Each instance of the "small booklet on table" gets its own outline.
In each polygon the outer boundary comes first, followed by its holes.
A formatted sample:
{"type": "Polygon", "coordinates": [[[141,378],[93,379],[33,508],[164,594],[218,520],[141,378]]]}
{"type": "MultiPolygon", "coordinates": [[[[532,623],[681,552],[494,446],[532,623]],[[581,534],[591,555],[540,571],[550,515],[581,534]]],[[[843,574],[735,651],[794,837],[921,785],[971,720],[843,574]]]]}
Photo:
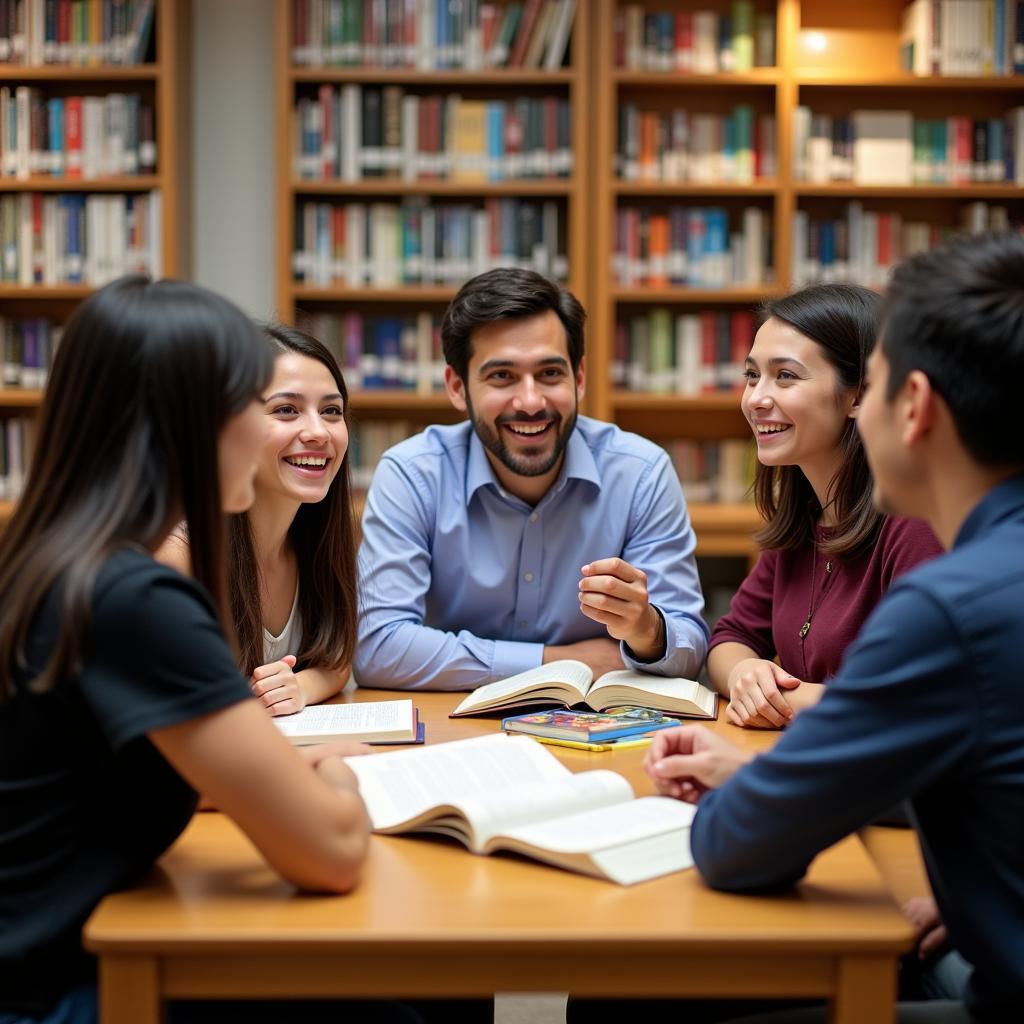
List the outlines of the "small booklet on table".
{"type": "Polygon", "coordinates": [[[521,733],[534,736],[592,743],[639,736],[679,724],[677,720],[652,709],[636,707],[612,708],[604,713],[564,710],[536,711],[502,720],[502,727],[506,732],[521,733]]]}
{"type": "Polygon", "coordinates": [[[527,706],[546,705],[579,706],[594,711],[627,705],[640,705],[673,715],[709,719],[716,717],[717,694],[697,681],[680,678],[669,678],[628,670],[608,672],[594,681],[591,670],[583,663],[572,659],[552,662],[499,681],[481,686],[468,695],[455,709],[450,718],[527,706]]]}
{"type": "Polygon", "coordinates": [[[628,781],[614,772],[599,770],[573,774],[551,752],[529,738],[495,734],[414,749],[345,759],[359,779],[361,794],[368,808],[374,831],[387,834],[414,832],[438,833],[456,838],[475,853],[488,854],[501,849],[516,852],[563,868],[629,885],[690,867],[689,831],[696,809],[691,805],[663,797],[635,798],[628,781]]]}
{"type": "Polygon", "coordinates": [[[424,743],[424,729],[411,699],[361,703],[312,705],[292,715],[274,717],[272,720],[290,742],[297,746],[317,744],[342,739],[374,744],[393,744],[424,743]]]}

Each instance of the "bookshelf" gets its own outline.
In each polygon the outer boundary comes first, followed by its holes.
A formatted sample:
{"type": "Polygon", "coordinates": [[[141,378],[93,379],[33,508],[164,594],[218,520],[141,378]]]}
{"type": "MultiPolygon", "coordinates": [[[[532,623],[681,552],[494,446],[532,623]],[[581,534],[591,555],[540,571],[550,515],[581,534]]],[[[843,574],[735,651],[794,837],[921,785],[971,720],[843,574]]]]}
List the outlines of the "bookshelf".
{"type": "MultiPolygon", "coordinates": [[[[0,204],[22,196],[41,204],[47,198],[79,197],[85,203],[92,196],[106,197],[111,203],[122,197],[132,197],[132,204],[159,194],[159,224],[153,219],[144,224],[151,263],[161,276],[186,277],[188,269],[189,137],[187,129],[188,93],[188,4],[169,0],[155,0],[146,51],[135,65],[103,63],[104,55],[98,52],[84,58],[89,64],[34,64],[0,63],[0,89],[7,89],[13,105],[17,89],[29,87],[38,100],[63,100],[62,115],[72,97],[101,98],[120,93],[152,112],[153,139],[156,147],[156,166],[154,172],[115,174],[89,170],[96,177],[69,177],[62,168],[0,175],[0,204]]],[[[38,265],[33,267],[32,283],[8,280],[0,283],[0,316],[6,323],[48,322],[46,344],[54,344],[52,329],[60,329],[73,310],[96,286],[89,282],[87,251],[83,246],[82,280],[70,282],[49,268],[50,283],[39,283],[38,265]]],[[[44,396],[41,386],[20,386],[9,380],[0,383],[0,431],[8,432],[11,420],[21,420],[26,438],[31,435],[32,422],[44,396]]],[[[10,494],[0,499],[0,526],[9,518],[15,504],[10,494]]],[[[101,278],[115,277],[124,270],[109,260],[101,278]]],[[[101,28],[101,18],[94,18],[93,29],[101,28]]],[[[2,353],[5,365],[11,352],[2,353]]],[[[130,14],[130,4],[119,9],[130,14]]],[[[36,378],[46,367],[37,366],[36,378]]],[[[19,332],[19,347],[26,339],[19,332]]]]}
{"type": "MultiPolygon", "coordinates": [[[[1000,118],[1024,103],[1024,75],[916,77],[900,69],[901,18],[908,0],[868,0],[849,6],[826,0],[752,0],[755,57],[738,69],[655,70],[626,52],[624,25],[639,9],[662,16],[709,11],[723,17],[735,14],[733,0],[593,0],[577,3],[569,61],[556,71],[533,71],[293,66],[292,0],[279,0],[276,10],[277,121],[277,291],[279,314],[420,311],[439,315],[457,287],[455,282],[377,287],[295,281],[291,262],[297,212],[304,201],[325,199],[341,203],[421,199],[434,205],[508,198],[555,200],[565,212],[568,281],[589,311],[587,413],[661,441],[749,441],[749,430],[740,413],[738,388],[690,394],[624,388],[615,378],[617,324],[665,309],[674,324],[686,316],[716,316],[718,324],[790,290],[803,274],[794,272],[795,222],[844,218],[851,202],[869,213],[930,226],[934,234],[959,227],[970,203],[1005,209],[1011,222],[1024,218],[1024,188],[1011,181],[933,182],[867,185],[851,181],[810,181],[798,173],[794,151],[800,106],[840,119],[857,110],[909,110],[915,118],[1000,118]],[[395,86],[420,96],[449,92],[488,100],[543,94],[569,99],[574,167],[569,177],[496,182],[378,178],[355,180],[298,180],[292,164],[297,100],[327,86],[353,84],[395,86]],[[731,278],[713,283],[618,273],[614,261],[624,209],[641,222],[671,215],[672,206],[725,212],[728,236],[742,232],[746,209],[759,211],[763,265],[755,280],[731,278]],[[669,125],[674,110],[686,110],[691,128],[698,116],[726,120],[748,110],[763,150],[765,125],[774,144],[766,173],[724,174],[624,175],[619,123],[627,107],[669,125]],[[773,28],[771,62],[757,36],[766,22],[773,28]]],[[[693,500],[690,504],[701,556],[753,558],[757,514],[749,502],[693,500]]],[[[352,397],[357,418],[365,422],[403,420],[415,425],[454,418],[443,396],[382,388],[361,388],[352,397]]],[[[651,38],[641,20],[639,38],[646,47],[651,38]]]]}
{"type": "MultiPolygon", "coordinates": [[[[557,217],[558,258],[549,260],[549,269],[561,265],[563,282],[586,304],[588,281],[588,105],[591,3],[576,3],[565,59],[554,68],[479,66],[482,60],[470,58],[470,26],[463,25],[452,38],[465,41],[465,59],[456,66],[423,68],[422,48],[424,22],[402,26],[409,52],[382,47],[363,67],[349,49],[331,50],[331,25],[321,27],[328,61],[316,66],[296,62],[297,52],[318,39],[301,0],[275,0],[277,259],[276,270],[278,316],[319,328],[321,335],[351,357],[351,323],[364,336],[401,316],[404,330],[417,330],[422,349],[434,347],[430,382],[396,389],[387,374],[369,387],[364,373],[345,366],[357,386],[350,389],[353,411],[360,424],[386,431],[389,421],[406,423],[412,431],[432,422],[453,422],[460,418],[445,398],[438,366],[437,329],[442,313],[463,280],[485,268],[488,255],[473,250],[464,274],[445,273],[442,280],[354,282],[348,269],[339,275],[299,273],[307,280],[296,280],[297,237],[310,225],[307,203],[329,203],[332,218],[338,206],[345,208],[345,233],[352,229],[348,214],[356,204],[397,206],[404,238],[409,218],[424,218],[433,210],[439,234],[447,211],[457,210],[449,224],[464,213],[478,230],[481,210],[488,216],[492,254],[496,235],[529,204],[547,226],[557,217]],[[545,133],[552,117],[560,117],[558,144],[562,159],[531,169],[526,145],[518,172],[506,154],[498,174],[489,148],[485,168],[459,169],[463,156],[457,137],[451,164],[440,170],[420,156],[431,131],[452,141],[451,120],[439,130],[430,123],[432,103],[458,126],[459,110],[450,106],[453,95],[464,110],[487,103],[487,116],[505,117],[501,151],[505,154],[509,119],[516,115],[527,144],[532,111],[543,110],[545,133]],[[327,112],[340,103],[342,132],[351,111],[344,93],[358,86],[362,151],[305,176],[297,166],[296,153],[304,144],[302,101],[317,101],[314,123],[322,140],[330,135],[327,112]],[[402,120],[403,166],[385,166],[383,173],[365,163],[370,125],[366,112],[374,91],[383,92],[384,123],[387,132],[387,90],[401,91],[402,116],[415,118],[415,132],[402,120]],[[564,104],[562,114],[552,114],[553,104],[564,104]],[[414,104],[414,114],[405,114],[405,102],[414,104]],[[492,115],[497,105],[505,105],[505,114],[492,115]],[[334,332],[332,318],[345,322],[334,332]]],[[[391,40],[389,25],[374,25],[375,7],[363,4],[362,42],[391,40]]],[[[495,4],[498,24],[487,38],[498,38],[508,5],[495,4]]],[[[339,25],[335,42],[352,39],[339,25]]],[[[553,240],[548,232],[542,236],[542,248],[553,240]]],[[[508,243],[502,234],[499,249],[505,253],[508,243]]],[[[423,277],[429,276],[425,252],[423,277]]],[[[482,8],[464,4],[464,12],[482,8]]]]}
{"type": "MultiPolygon", "coordinates": [[[[801,210],[810,218],[842,218],[850,202],[881,215],[929,225],[934,233],[961,226],[969,203],[1007,208],[1011,223],[1024,218],[1024,188],[1009,181],[864,185],[849,181],[812,182],[798,177],[794,154],[797,109],[802,105],[837,118],[859,109],[911,111],[915,118],[999,118],[1024,102],[1024,75],[915,77],[900,66],[901,17],[907,0],[867,0],[854,6],[823,0],[755,0],[753,14],[773,14],[775,29],[775,66],[703,74],[623,67],[622,25],[632,5],[624,0],[598,0],[593,15],[594,58],[592,63],[593,151],[591,191],[593,216],[588,350],[592,414],[664,442],[686,438],[698,441],[749,439],[749,429],[740,415],[738,392],[686,396],[624,389],[613,380],[617,323],[661,308],[672,315],[752,309],[763,300],[794,288],[795,215],[801,210]],[[725,208],[734,231],[739,208],[759,204],[770,223],[772,270],[756,287],[741,283],[713,289],[669,283],[622,285],[607,254],[615,252],[622,208],[632,205],[657,213],[670,205],[725,208]],[[619,151],[620,120],[625,105],[665,112],[680,108],[689,111],[691,130],[695,113],[725,114],[739,102],[774,118],[776,165],[770,177],[744,181],[623,181],[619,151]]],[[[693,501],[691,511],[701,556],[756,555],[750,538],[760,521],[749,503],[693,501]]],[[[654,0],[640,5],[648,13],[713,11],[722,16],[735,14],[731,0],[654,0]]],[[[651,39],[647,30],[640,37],[646,46],[651,39]]]]}

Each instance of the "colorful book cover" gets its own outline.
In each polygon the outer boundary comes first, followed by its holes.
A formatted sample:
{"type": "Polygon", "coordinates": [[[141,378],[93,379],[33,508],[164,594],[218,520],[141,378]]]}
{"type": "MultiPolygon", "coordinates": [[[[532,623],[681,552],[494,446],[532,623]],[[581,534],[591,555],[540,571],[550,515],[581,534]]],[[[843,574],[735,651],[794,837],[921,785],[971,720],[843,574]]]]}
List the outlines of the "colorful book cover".
{"type": "Polygon", "coordinates": [[[502,728],[506,731],[556,738],[571,739],[586,742],[615,739],[627,736],[637,736],[676,725],[678,721],[654,709],[632,706],[623,706],[600,713],[575,711],[563,709],[529,713],[503,719],[502,728]]]}

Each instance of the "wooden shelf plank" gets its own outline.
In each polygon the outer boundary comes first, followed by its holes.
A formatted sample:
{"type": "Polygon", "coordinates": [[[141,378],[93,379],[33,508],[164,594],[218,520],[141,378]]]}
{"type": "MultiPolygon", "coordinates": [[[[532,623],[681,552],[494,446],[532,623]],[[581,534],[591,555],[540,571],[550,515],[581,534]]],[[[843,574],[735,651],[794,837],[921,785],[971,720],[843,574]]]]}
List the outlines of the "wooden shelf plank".
{"type": "Polygon", "coordinates": [[[161,178],[157,175],[137,175],[90,179],[71,179],[50,176],[19,179],[8,177],[0,177],[0,193],[30,191],[55,192],[139,192],[152,190],[161,187],[161,178]]]}
{"type": "Polygon", "coordinates": [[[852,197],[920,198],[924,199],[943,198],[963,199],[1006,198],[1024,198],[1024,186],[1001,183],[997,184],[980,183],[959,186],[951,185],[913,185],[909,186],[891,185],[864,186],[849,182],[833,182],[824,184],[797,183],[794,187],[795,195],[810,197],[852,197]]]}
{"type": "Polygon", "coordinates": [[[293,297],[298,300],[313,301],[400,302],[404,303],[423,302],[448,302],[456,295],[457,287],[453,286],[428,287],[413,285],[403,286],[396,288],[350,288],[342,286],[327,288],[309,285],[295,284],[292,289],[293,297]]]}
{"type": "Polygon", "coordinates": [[[797,86],[823,86],[841,88],[872,89],[899,89],[929,91],[957,90],[982,91],[1013,91],[1024,90],[1024,76],[917,77],[909,75],[864,76],[827,69],[798,69],[795,76],[797,86]]]}
{"type": "Polygon", "coordinates": [[[734,504],[693,502],[687,505],[696,533],[729,533],[750,534],[760,528],[762,521],[753,503],[738,503],[734,504]]]}
{"type": "Polygon", "coordinates": [[[570,84],[577,75],[572,69],[555,71],[494,70],[484,71],[460,71],[456,69],[443,69],[428,71],[400,67],[390,68],[336,67],[308,68],[291,68],[289,75],[293,82],[382,84],[445,86],[485,85],[489,86],[570,84]]]}
{"type": "Polygon", "coordinates": [[[22,286],[10,284],[0,284],[0,299],[36,299],[59,300],[78,300],[89,296],[96,288],[91,285],[76,285],[72,284],[49,286],[44,285],[22,286]]]}
{"type": "Polygon", "coordinates": [[[433,393],[425,395],[410,391],[395,389],[379,390],[365,389],[360,391],[354,391],[350,396],[350,403],[353,410],[357,412],[364,410],[395,410],[397,414],[403,410],[412,411],[425,411],[448,412],[453,408],[445,392],[433,393]]]}
{"type": "Polygon", "coordinates": [[[557,179],[530,179],[489,182],[465,182],[441,179],[422,179],[411,182],[394,179],[382,179],[347,181],[337,179],[325,180],[292,180],[291,191],[298,193],[353,196],[402,195],[506,196],[559,196],[571,194],[577,188],[574,179],[557,179]]]}
{"type": "Polygon", "coordinates": [[[41,81],[85,81],[96,82],[119,81],[155,81],[161,74],[161,64],[142,64],[128,67],[114,66],[89,66],[67,65],[27,66],[4,64],[0,66],[0,82],[41,81]]]}
{"type": "Polygon", "coordinates": [[[661,288],[645,287],[613,288],[612,297],[615,302],[636,302],[670,304],[756,304],[768,297],[781,295],[780,289],[772,284],[747,288],[706,289],[677,287],[661,288]]]}
{"type": "Polygon", "coordinates": [[[696,74],[676,72],[657,72],[617,69],[613,72],[612,79],[617,85],[658,86],[677,88],[692,86],[734,88],[741,86],[775,86],[781,79],[779,68],[755,68],[748,72],[742,72],[706,74],[696,74]]]}
{"type": "Polygon", "coordinates": [[[765,179],[749,183],[725,182],[691,182],[673,183],[667,182],[617,181],[613,183],[612,190],[614,195],[629,196],[729,196],[772,195],[779,190],[779,183],[775,180],[765,179]]]}
{"type": "Polygon", "coordinates": [[[617,391],[613,393],[613,409],[617,412],[662,412],[669,414],[675,412],[739,412],[739,389],[735,391],[724,391],[720,393],[694,396],[641,392],[617,391]]]}
{"type": "Polygon", "coordinates": [[[36,389],[0,388],[0,408],[34,408],[39,406],[42,401],[43,391],[36,389]]]}

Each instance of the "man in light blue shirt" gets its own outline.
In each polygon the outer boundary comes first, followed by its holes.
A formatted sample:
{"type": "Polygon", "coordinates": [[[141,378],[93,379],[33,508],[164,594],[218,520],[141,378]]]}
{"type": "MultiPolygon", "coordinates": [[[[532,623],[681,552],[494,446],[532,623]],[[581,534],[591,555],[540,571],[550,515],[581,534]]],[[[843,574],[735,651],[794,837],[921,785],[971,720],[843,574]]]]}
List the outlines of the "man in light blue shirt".
{"type": "Polygon", "coordinates": [[[480,275],[465,284],[447,310],[442,327],[449,398],[469,419],[455,426],[435,426],[389,450],[379,463],[367,500],[360,557],[361,608],[355,674],[362,686],[463,691],[564,657],[584,661],[597,674],[626,666],[665,676],[695,676],[705,658],[708,635],[694,556],[695,539],[679,483],[666,453],[652,442],[577,414],[584,388],[583,309],[574,296],[531,271],[503,268],[480,275]]]}

